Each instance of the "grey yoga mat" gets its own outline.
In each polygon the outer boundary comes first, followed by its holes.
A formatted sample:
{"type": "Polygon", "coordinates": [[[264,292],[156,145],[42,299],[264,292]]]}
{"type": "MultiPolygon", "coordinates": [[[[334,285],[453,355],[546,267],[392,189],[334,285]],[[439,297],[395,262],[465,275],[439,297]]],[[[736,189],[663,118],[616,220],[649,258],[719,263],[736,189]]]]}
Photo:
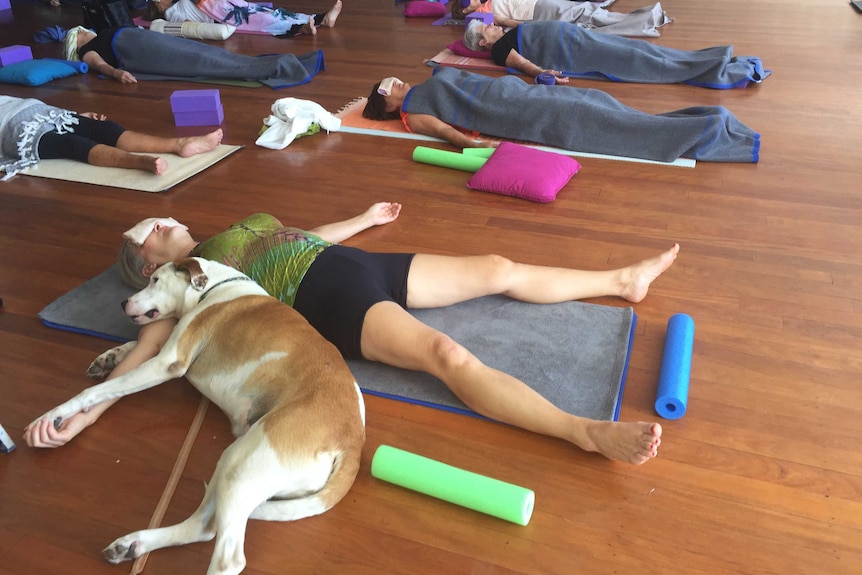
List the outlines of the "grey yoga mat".
{"type": "MultiPolygon", "coordinates": [[[[593,419],[618,420],[629,354],[636,318],[631,307],[621,308],[578,302],[545,305],[522,303],[500,296],[489,296],[444,308],[410,311],[420,320],[449,335],[472,351],[483,363],[519,378],[564,411],[593,419]]],[[[117,264],[57,299],[42,310],[38,315],[48,327],[92,335],[116,341],[136,339],[137,327],[122,314],[120,303],[135,291],[122,284],[117,264]]],[[[367,393],[461,413],[476,415],[457,399],[442,382],[427,373],[405,370],[374,362],[350,360],[349,365],[362,390],[367,393]]]]}

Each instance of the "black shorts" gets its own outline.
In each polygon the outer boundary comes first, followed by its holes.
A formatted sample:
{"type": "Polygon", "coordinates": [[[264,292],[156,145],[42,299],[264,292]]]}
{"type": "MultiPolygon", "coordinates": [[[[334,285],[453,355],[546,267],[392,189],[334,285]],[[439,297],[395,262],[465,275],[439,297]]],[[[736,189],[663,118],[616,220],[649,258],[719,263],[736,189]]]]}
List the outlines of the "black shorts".
{"type": "Polygon", "coordinates": [[[312,326],[337,347],[345,358],[356,359],[361,358],[361,333],[366,313],[374,305],[382,301],[392,301],[406,308],[408,273],[414,254],[390,253],[371,253],[351,247],[335,245],[325,249],[316,259],[301,282],[294,303],[294,308],[307,319],[312,326]]]}
{"type": "Polygon", "coordinates": [[[69,159],[87,163],[91,149],[98,144],[102,144],[115,147],[119,138],[125,131],[123,127],[116,123],[108,120],[96,120],[75,114],[79,122],[78,125],[71,127],[75,132],[60,134],[53,132],[48,132],[41,137],[38,147],[39,159],[69,159]]]}

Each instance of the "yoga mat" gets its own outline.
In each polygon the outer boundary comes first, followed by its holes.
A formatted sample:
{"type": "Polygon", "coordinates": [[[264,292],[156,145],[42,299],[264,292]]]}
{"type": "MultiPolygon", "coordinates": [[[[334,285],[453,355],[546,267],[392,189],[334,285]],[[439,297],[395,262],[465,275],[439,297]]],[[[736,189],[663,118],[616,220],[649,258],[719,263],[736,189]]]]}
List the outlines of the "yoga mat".
{"type": "Polygon", "coordinates": [[[155,154],[165,159],[169,167],[164,174],[158,175],[140,170],[93,166],[88,164],[71,160],[41,160],[37,165],[26,168],[19,174],[53,179],[93,184],[154,193],[163,192],[199,173],[240,149],[242,146],[221,145],[212,151],[188,158],[184,158],[171,154],[155,154]]]}
{"type": "MultiPolygon", "coordinates": [[[[371,120],[362,117],[361,113],[367,98],[361,97],[355,99],[344,106],[336,112],[335,116],[342,120],[342,124],[340,132],[403,139],[436,142],[444,142],[444,140],[425,135],[409,133],[401,121],[379,121],[371,120]]],[[[696,160],[681,157],[673,162],[660,162],[635,158],[599,154],[565,150],[522,142],[515,142],[537,149],[580,158],[592,158],[651,164],[692,168],[696,166],[696,160]]],[[[487,140],[494,141],[494,137],[487,140]]]]}
{"type": "Polygon", "coordinates": [[[471,172],[476,172],[485,164],[487,158],[442,150],[421,146],[417,146],[414,150],[412,157],[414,161],[444,167],[471,172]]]}
{"type": "Polygon", "coordinates": [[[477,58],[457,55],[448,48],[445,48],[431,58],[424,60],[425,64],[432,67],[439,66],[449,66],[466,69],[506,72],[507,69],[494,63],[493,60],[486,58],[477,58]]]}
{"type": "MultiPolygon", "coordinates": [[[[489,296],[443,308],[411,311],[414,316],[466,346],[484,363],[519,378],[562,410],[580,416],[603,420],[618,420],[628,358],[637,318],[630,307],[615,307],[579,302],[543,305],[518,302],[502,296],[489,296]]],[[[116,341],[136,339],[138,329],[122,312],[119,303],[135,291],[122,284],[117,264],[57,299],[38,314],[46,326],[96,336],[116,341]]],[[[348,364],[364,393],[475,416],[441,381],[426,373],[401,369],[374,362],[352,359],[348,364]]]]}
{"type": "Polygon", "coordinates": [[[685,413],[687,405],[694,337],[694,323],[692,318],[685,314],[676,314],[669,318],[655,406],[656,412],[664,418],[673,420],[681,418],[685,413]]]}
{"type": "Polygon", "coordinates": [[[386,445],[380,445],[373,456],[371,471],[373,477],[452,503],[524,526],[529,523],[534,507],[535,495],[532,490],[462,469],[425,457],[386,445]]]}

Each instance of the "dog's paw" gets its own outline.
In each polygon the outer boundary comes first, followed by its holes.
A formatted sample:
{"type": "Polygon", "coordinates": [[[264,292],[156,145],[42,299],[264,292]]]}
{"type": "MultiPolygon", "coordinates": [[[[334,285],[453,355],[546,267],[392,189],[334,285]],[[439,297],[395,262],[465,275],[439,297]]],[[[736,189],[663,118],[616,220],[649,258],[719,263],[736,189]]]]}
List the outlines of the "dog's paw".
{"type": "Polygon", "coordinates": [[[143,554],[139,540],[132,537],[132,535],[127,535],[116,540],[103,550],[103,555],[107,561],[116,564],[125,561],[135,559],[143,554]]]}
{"type": "Polygon", "coordinates": [[[137,342],[132,341],[108,350],[99,355],[89,366],[86,373],[87,376],[94,379],[102,379],[108,376],[124,358],[137,342]]]}

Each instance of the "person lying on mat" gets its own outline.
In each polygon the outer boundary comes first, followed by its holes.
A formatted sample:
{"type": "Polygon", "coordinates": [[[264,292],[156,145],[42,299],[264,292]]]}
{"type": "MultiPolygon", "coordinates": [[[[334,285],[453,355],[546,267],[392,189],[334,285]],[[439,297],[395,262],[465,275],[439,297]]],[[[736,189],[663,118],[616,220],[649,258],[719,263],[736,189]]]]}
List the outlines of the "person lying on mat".
{"type": "Polygon", "coordinates": [[[755,162],[759,160],[760,136],[737,119],[725,108],[717,106],[688,108],[667,113],[652,115],[625,106],[606,93],[598,90],[532,84],[514,76],[494,78],[449,67],[438,67],[430,78],[414,86],[393,77],[387,78],[373,86],[362,116],[374,120],[401,120],[408,131],[443,139],[458,147],[494,146],[486,140],[478,140],[461,130],[503,139],[524,141],[575,151],[672,162],[681,157],[707,161],[736,162],[755,162]]]}
{"type": "MultiPolygon", "coordinates": [[[[444,334],[420,322],[405,309],[439,308],[486,295],[502,294],[524,302],[551,303],[614,295],[633,303],[643,300],[653,280],[672,265],[680,249],[677,244],[658,255],[629,266],[608,271],[587,271],[520,264],[497,255],[457,257],[406,253],[372,253],[338,244],[366,229],[394,221],[401,211],[400,203],[378,203],[354,218],[305,231],[283,225],[270,214],[254,214],[201,244],[192,238],[187,228],[174,220],[145,219],[126,233],[120,257],[122,276],[130,285],[141,289],[160,265],[191,254],[230,265],[256,280],[266,291],[297,310],[347,358],[362,358],[412,370],[426,371],[440,379],[471,409],[490,418],[542,434],[564,439],[587,451],[598,452],[611,459],[641,464],[657,455],[662,429],[658,423],[626,423],[585,419],[561,411],[521,381],[488,366],[444,334]]],[[[25,430],[27,444],[39,447],[59,447],[95,421],[111,403],[101,404],[64,422],[58,430],[44,420],[25,430]]],[[[138,346],[116,368],[111,377],[120,375],[155,354],[170,334],[175,320],[161,320],[141,327],[138,346]]]]}
{"type": "Polygon", "coordinates": [[[170,153],[187,157],[210,151],[219,145],[223,136],[221,128],[202,136],[178,138],[165,138],[127,130],[115,122],[107,120],[104,115],[95,113],[78,113],[48,105],[36,99],[0,95],[0,170],[7,172],[4,181],[26,167],[37,164],[41,159],[68,159],[99,166],[137,169],[162,174],[168,167],[167,162],[158,156],[134,154],[130,152],[149,154],[170,153]]]}
{"type": "Polygon", "coordinates": [[[659,2],[628,13],[610,12],[605,8],[613,2],[579,2],[567,0],[470,0],[468,5],[464,6],[461,0],[452,0],[451,5],[451,14],[453,19],[463,20],[470,13],[492,13],[495,24],[508,28],[530,21],[554,20],[567,22],[599,32],[623,36],[637,36],[660,37],[658,29],[672,21],[663,10],[659,2]]]}
{"type": "Polygon", "coordinates": [[[97,73],[125,84],[138,82],[135,74],[151,76],[160,79],[175,79],[198,78],[258,81],[275,89],[306,83],[322,68],[323,58],[320,49],[298,56],[289,53],[258,56],[250,56],[232,53],[214,45],[133,27],[107,28],[97,32],[78,26],[68,31],[64,41],[64,55],[67,60],[81,60],[97,73]]]}
{"type": "Polygon", "coordinates": [[[307,14],[290,12],[282,8],[274,8],[242,0],[232,0],[228,3],[217,0],[204,0],[197,2],[190,0],[152,0],[147,7],[146,19],[151,21],[160,18],[170,22],[180,22],[188,21],[204,23],[222,23],[235,26],[237,30],[268,33],[280,37],[292,37],[303,33],[315,35],[318,27],[334,27],[342,8],[342,0],[337,0],[328,12],[320,14],[307,14]]]}
{"type": "Polygon", "coordinates": [[[665,84],[684,83],[700,87],[719,89],[743,88],[752,83],[759,83],[772,72],[763,69],[761,58],[732,55],[733,46],[719,46],[690,51],[659,46],[647,41],[600,34],[566,22],[526,22],[507,31],[495,24],[488,25],[475,19],[467,25],[463,39],[464,46],[473,51],[490,51],[492,59],[495,63],[534,77],[543,72],[553,73],[564,84],[567,76],[606,79],[610,81],[665,84]]]}

